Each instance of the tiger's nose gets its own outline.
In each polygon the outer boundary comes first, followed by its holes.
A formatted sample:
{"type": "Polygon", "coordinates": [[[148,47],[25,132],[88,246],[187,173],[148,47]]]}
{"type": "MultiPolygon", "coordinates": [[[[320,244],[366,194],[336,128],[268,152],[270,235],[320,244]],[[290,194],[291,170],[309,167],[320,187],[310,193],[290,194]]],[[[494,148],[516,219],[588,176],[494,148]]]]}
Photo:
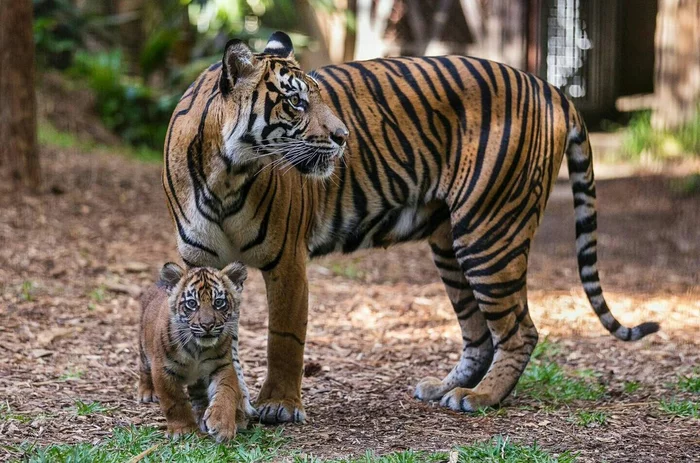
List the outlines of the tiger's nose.
{"type": "Polygon", "coordinates": [[[330,136],[331,140],[340,146],[342,146],[346,143],[349,133],[347,129],[342,127],[338,127],[330,136]]]}
{"type": "Polygon", "coordinates": [[[213,328],[215,324],[214,321],[210,321],[212,322],[204,322],[200,323],[201,328],[206,332],[210,332],[213,328]]]}

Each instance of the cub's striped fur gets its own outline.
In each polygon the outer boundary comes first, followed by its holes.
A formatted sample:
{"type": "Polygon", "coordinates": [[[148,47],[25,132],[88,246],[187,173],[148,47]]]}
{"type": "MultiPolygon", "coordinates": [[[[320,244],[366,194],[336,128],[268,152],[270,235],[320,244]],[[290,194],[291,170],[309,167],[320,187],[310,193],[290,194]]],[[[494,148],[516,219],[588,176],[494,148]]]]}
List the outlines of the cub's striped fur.
{"type": "Polygon", "coordinates": [[[427,238],[462,330],[463,347],[460,361],[445,379],[426,378],[417,385],[416,396],[423,400],[437,400],[453,409],[467,411],[499,403],[511,392],[526,365],[539,336],[527,311],[526,278],[529,249],[565,153],[575,198],[576,238],[580,276],[589,300],[604,326],[619,339],[636,340],[659,329],[651,322],[629,329],[617,323],[603,299],[596,264],[595,190],[588,137],[581,117],[561,91],[536,77],[495,62],[458,56],[377,59],[324,67],[306,76],[295,62],[289,37],[275,32],[263,54],[254,54],[238,40],[228,44],[223,60],[207,69],[185,94],[173,116],[165,150],[164,188],[177,230],[180,255],[188,265],[221,267],[236,259],[263,271],[269,307],[268,374],[257,401],[263,422],[303,421],[300,387],[307,318],[307,284],[305,268],[308,257],[427,238]]]}
{"type": "Polygon", "coordinates": [[[242,288],[247,272],[242,264],[235,261],[220,271],[209,268],[192,268],[186,272],[171,262],[163,267],[159,283],[144,295],[140,339],[140,365],[139,400],[143,402],[159,401],[167,422],[168,433],[174,437],[196,430],[197,426],[220,441],[232,439],[236,433],[237,425],[245,425],[248,414],[255,413],[250,404],[237,353],[239,308],[242,288]],[[186,385],[190,400],[183,389],[186,385]]]}

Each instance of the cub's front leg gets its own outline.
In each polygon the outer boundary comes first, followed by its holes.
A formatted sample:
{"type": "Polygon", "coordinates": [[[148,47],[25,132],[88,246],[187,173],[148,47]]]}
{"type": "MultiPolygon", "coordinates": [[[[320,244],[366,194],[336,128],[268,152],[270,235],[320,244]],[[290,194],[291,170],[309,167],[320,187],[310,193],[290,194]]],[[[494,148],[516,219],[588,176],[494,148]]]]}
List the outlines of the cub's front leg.
{"type": "Polygon", "coordinates": [[[267,376],[259,394],[257,404],[261,422],[271,424],[285,422],[304,422],[305,414],[301,400],[301,385],[308,310],[308,288],[305,261],[284,262],[284,259],[273,269],[263,273],[266,285],[269,316],[268,341],[268,367],[267,376]]]}
{"type": "Polygon", "coordinates": [[[204,413],[201,421],[203,430],[209,433],[219,442],[230,440],[235,437],[238,425],[244,428],[247,424],[245,409],[245,399],[239,387],[237,375],[230,361],[212,375],[211,382],[209,386],[209,406],[204,413]]]}
{"type": "Polygon", "coordinates": [[[161,409],[167,421],[167,434],[172,438],[176,439],[186,434],[196,431],[197,428],[188,397],[184,392],[183,386],[177,381],[172,372],[159,363],[152,364],[152,375],[154,388],[159,400],[161,409]]]}

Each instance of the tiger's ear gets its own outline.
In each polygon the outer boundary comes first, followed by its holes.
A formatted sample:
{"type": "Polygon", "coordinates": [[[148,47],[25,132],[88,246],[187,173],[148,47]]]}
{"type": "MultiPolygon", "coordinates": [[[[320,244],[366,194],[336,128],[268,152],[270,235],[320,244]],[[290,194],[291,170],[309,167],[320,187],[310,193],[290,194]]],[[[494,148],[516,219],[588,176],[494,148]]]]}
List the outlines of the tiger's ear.
{"type": "Polygon", "coordinates": [[[250,48],[242,41],[238,39],[232,39],[226,45],[224,55],[222,61],[222,68],[220,80],[220,86],[221,92],[225,95],[231,92],[238,80],[244,79],[254,73],[257,62],[250,48]]]}
{"type": "Polygon", "coordinates": [[[172,262],[168,262],[162,267],[157,285],[160,287],[165,288],[167,292],[170,292],[177,284],[184,275],[184,270],[178,265],[172,262]]]}
{"type": "Polygon", "coordinates": [[[233,284],[237,290],[242,291],[243,284],[247,277],[247,270],[244,264],[236,261],[231,263],[225,267],[221,270],[221,274],[225,275],[233,284]]]}
{"type": "Polygon", "coordinates": [[[285,32],[277,31],[271,35],[265,48],[263,53],[279,56],[285,58],[294,59],[294,52],[292,42],[289,36],[285,32]]]}

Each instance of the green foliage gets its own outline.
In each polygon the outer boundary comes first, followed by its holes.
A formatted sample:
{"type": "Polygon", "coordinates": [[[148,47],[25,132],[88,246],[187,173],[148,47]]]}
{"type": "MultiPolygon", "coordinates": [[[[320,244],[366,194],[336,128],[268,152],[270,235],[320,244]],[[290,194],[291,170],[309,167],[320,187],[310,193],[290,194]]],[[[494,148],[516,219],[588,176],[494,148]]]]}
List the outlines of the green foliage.
{"type": "Polygon", "coordinates": [[[662,399],[659,404],[661,411],[662,411],[673,416],[684,418],[700,418],[700,404],[690,400],[682,400],[675,398],[670,399],[662,399]]]}
{"type": "Polygon", "coordinates": [[[66,381],[77,380],[82,378],[84,374],[84,371],[78,370],[68,370],[59,377],[59,381],[66,381]]]}
{"type": "Polygon", "coordinates": [[[607,422],[608,416],[605,412],[599,411],[588,411],[582,410],[576,413],[576,425],[584,427],[589,427],[604,426],[607,422]]]}
{"type": "Polygon", "coordinates": [[[624,382],[623,388],[624,392],[628,394],[632,394],[636,392],[641,386],[639,382],[634,381],[624,382]]]}
{"type": "Polygon", "coordinates": [[[700,369],[695,369],[693,374],[689,375],[682,375],[680,376],[677,384],[677,388],[683,391],[698,394],[700,394],[700,369]]]}
{"type": "Polygon", "coordinates": [[[458,462],[462,463],[481,462],[523,463],[528,462],[553,463],[570,463],[576,461],[576,455],[568,451],[556,456],[554,456],[539,447],[536,442],[528,446],[511,442],[509,439],[500,436],[487,443],[474,444],[476,445],[457,448],[458,456],[458,462]]]}
{"type": "Polygon", "coordinates": [[[6,400],[5,402],[0,402],[0,422],[10,421],[14,421],[22,423],[26,423],[31,421],[31,417],[27,415],[14,412],[9,404],[6,400]]]}
{"type": "Polygon", "coordinates": [[[74,50],[82,46],[82,38],[85,33],[86,19],[70,0],[33,0],[34,14],[33,30],[37,60],[41,65],[61,69],[65,69],[71,65],[74,50]]]}
{"type": "Polygon", "coordinates": [[[108,128],[120,135],[127,143],[137,146],[145,146],[157,150],[162,149],[170,117],[179,99],[179,94],[160,94],[143,84],[140,79],[127,77],[125,64],[120,51],[116,51],[91,54],[84,52],[77,53],[72,73],[77,76],[85,78],[88,84],[95,92],[97,101],[97,108],[102,120],[108,128]]]}
{"type": "Polygon", "coordinates": [[[252,462],[274,461],[279,450],[285,441],[281,436],[281,432],[258,427],[240,432],[235,441],[228,444],[218,444],[209,438],[192,435],[177,441],[172,441],[165,438],[163,433],[152,427],[137,427],[116,428],[111,436],[95,445],[89,443],[77,444],[57,444],[44,447],[36,447],[27,443],[21,446],[18,450],[24,453],[24,460],[33,463],[71,463],[76,462],[109,463],[124,462],[155,446],[154,450],[140,461],[150,463],[166,461],[176,463],[215,462],[219,461],[252,462]]]}
{"type": "Polygon", "coordinates": [[[21,287],[20,294],[20,298],[24,301],[34,301],[34,296],[36,285],[33,281],[28,280],[23,282],[21,287]]]}
{"type": "Polygon", "coordinates": [[[685,155],[700,156],[700,108],[694,118],[679,129],[671,132],[654,130],[651,126],[651,111],[637,112],[632,118],[628,126],[626,135],[623,141],[622,149],[625,154],[633,158],[639,158],[644,152],[655,158],[667,158],[685,155]]]}
{"type": "Polygon", "coordinates": [[[420,452],[410,450],[392,453],[379,457],[369,450],[362,457],[328,460],[319,459],[312,456],[296,456],[293,461],[297,463],[424,463],[454,461],[450,458],[456,458],[457,463],[487,462],[496,463],[529,463],[533,462],[544,463],[568,463],[576,461],[576,455],[569,452],[565,452],[559,456],[555,456],[539,447],[536,442],[531,445],[524,445],[512,442],[507,438],[499,436],[490,441],[477,443],[469,446],[460,446],[449,452],[420,452]]]}
{"type": "Polygon", "coordinates": [[[552,405],[559,405],[569,403],[576,400],[597,400],[603,397],[605,393],[605,387],[595,382],[595,373],[587,370],[578,371],[575,376],[568,374],[551,358],[559,352],[559,347],[545,339],[537,345],[532,355],[530,363],[521,377],[515,390],[514,396],[522,394],[544,403],[552,405]]]}
{"type": "Polygon", "coordinates": [[[95,401],[87,403],[77,399],[74,403],[76,415],[81,416],[87,416],[97,414],[104,414],[110,411],[110,409],[105,407],[99,402],[95,401]]]}

